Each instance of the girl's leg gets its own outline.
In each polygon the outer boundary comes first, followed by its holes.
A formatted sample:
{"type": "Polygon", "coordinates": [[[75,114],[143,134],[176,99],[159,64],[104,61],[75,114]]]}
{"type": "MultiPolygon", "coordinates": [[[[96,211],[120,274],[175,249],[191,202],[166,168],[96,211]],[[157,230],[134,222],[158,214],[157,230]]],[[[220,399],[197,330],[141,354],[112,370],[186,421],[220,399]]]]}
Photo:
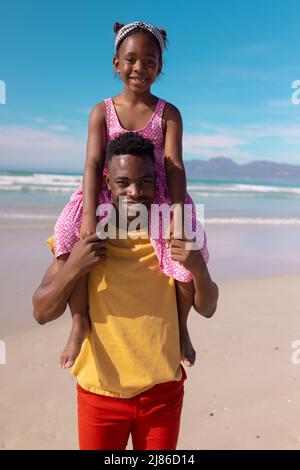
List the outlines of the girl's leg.
{"type": "MultiPolygon", "coordinates": [[[[69,305],[72,317],[72,328],[68,340],[59,360],[59,367],[64,368],[70,368],[74,363],[80,351],[82,343],[89,333],[90,329],[90,322],[88,312],[88,274],[81,276],[71,294],[69,300],[69,305]]],[[[69,255],[63,255],[58,258],[58,268],[60,269],[66,261],[69,255]]]]}
{"type": "Polygon", "coordinates": [[[187,326],[187,320],[189,312],[193,304],[194,288],[193,281],[189,282],[184,282],[176,281],[176,289],[178,312],[179,328],[180,336],[181,358],[185,366],[191,367],[195,363],[196,357],[196,353],[192,345],[189,334],[187,326]]]}

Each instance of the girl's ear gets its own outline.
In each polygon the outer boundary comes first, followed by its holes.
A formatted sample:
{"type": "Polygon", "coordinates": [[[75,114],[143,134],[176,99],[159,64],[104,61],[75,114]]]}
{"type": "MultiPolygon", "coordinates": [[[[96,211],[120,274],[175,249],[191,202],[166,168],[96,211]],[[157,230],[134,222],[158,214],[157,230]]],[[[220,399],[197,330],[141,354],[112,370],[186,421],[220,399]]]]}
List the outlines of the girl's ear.
{"type": "Polygon", "coordinates": [[[119,60],[117,56],[114,56],[113,59],[113,66],[116,73],[119,73],[119,60]]]}

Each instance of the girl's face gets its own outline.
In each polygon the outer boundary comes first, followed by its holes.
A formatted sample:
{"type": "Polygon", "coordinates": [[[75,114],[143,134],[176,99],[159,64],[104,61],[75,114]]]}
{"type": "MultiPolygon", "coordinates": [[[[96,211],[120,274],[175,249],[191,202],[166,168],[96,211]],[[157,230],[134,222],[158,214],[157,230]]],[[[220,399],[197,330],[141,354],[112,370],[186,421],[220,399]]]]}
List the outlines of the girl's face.
{"type": "Polygon", "coordinates": [[[143,93],[148,90],[162,69],[158,47],[149,39],[148,35],[141,33],[137,33],[124,39],[120,46],[118,51],[119,57],[114,56],[113,63],[116,73],[119,73],[124,85],[136,94],[143,93]]]}

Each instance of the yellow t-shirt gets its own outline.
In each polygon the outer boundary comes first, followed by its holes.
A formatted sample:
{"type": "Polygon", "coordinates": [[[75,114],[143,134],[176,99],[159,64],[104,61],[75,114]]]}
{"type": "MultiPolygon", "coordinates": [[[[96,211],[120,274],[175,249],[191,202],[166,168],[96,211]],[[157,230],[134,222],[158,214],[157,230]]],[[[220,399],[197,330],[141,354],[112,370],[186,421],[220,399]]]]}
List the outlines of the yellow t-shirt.
{"type": "MultiPolygon", "coordinates": [[[[84,341],[79,355],[71,371],[77,378],[79,385],[83,388],[94,393],[121,398],[131,398],[151,388],[158,383],[181,380],[179,329],[175,285],[175,281],[160,272],[158,260],[149,238],[134,240],[130,238],[124,239],[106,240],[107,259],[92,269],[89,276],[89,314],[92,326],[90,334],[84,341]]],[[[48,244],[53,249],[55,237],[50,237],[48,244]]]]}

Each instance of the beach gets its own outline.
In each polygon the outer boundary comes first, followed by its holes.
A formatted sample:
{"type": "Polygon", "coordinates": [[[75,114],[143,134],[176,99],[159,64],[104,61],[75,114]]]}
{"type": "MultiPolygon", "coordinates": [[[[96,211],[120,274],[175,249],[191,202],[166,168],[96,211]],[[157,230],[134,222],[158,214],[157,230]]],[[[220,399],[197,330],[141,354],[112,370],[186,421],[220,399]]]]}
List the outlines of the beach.
{"type": "MultiPolygon", "coordinates": [[[[296,248],[300,233],[300,226],[273,227],[269,225],[223,224],[206,224],[210,251],[209,269],[220,290],[219,307],[213,318],[207,319],[192,311],[189,317],[189,327],[193,344],[197,352],[197,360],[193,369],[186,368],[187,377],[178,449],[300,449],[300,429],[298,417],[300,412],[300,365],[293,364],[291,343],[300,338],[298,290],[300,275],[296,248]]],[[[25,224],[19,221],[3,219],[0,225],[1,273],[1,294],[2,298],[0,338],[6,345],[6,364],[0,365],[0,449],[78,449],[75,378],[68,371],[60,370],[57,366],[59,356],[67,338],[71,324],[69,312],[53,323],[41,326],[32,319],[31,297],[51,259],[45,240],[53,232],[53,222],[49,220],[27,220],[25,224]]],[[[128,450],[132,446],[129,439],[128,450]]]]}

